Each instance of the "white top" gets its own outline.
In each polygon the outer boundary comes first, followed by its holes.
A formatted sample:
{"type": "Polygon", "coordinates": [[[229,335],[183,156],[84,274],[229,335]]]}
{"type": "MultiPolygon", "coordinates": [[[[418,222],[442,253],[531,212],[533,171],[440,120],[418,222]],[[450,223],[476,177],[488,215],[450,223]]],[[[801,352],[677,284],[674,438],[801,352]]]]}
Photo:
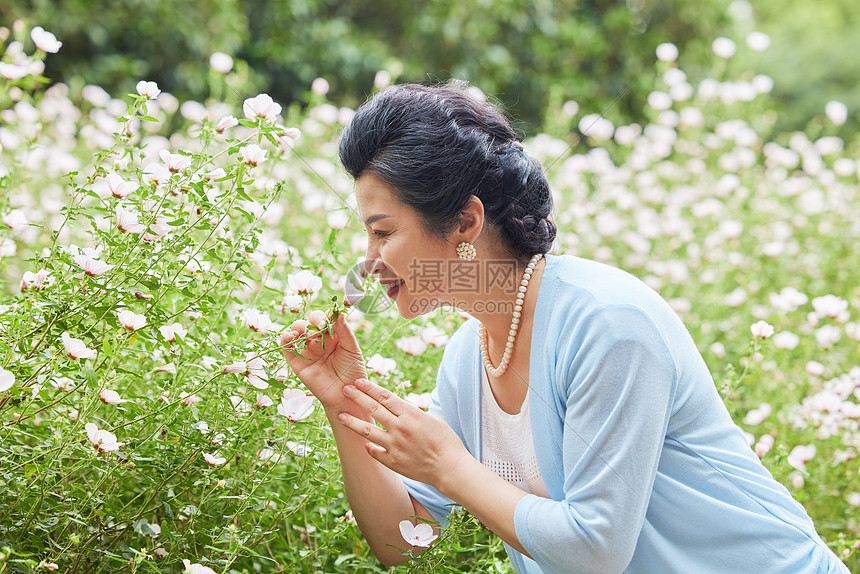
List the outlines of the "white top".
{"type": "Polygon", "coordinates": [[[481,416],[482,445],[481,462],[506,481],[528,493],[549,498],[536,458],[529,411],[529,401],[528,392],[518,414],[509,414],[502,410],[497,403],[490,387],[486,369],[482,367],[481,416]]]}

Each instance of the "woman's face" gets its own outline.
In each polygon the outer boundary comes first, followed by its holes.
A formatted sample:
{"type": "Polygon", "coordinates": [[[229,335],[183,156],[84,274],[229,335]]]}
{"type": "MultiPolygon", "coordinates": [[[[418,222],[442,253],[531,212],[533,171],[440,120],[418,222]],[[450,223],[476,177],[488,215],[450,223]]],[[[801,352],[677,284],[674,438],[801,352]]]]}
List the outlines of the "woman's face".
{"type": "Polygon", "coordinates": [[[417,212],[397,199],[388,184],[375,175],[367,172],[355,181],[355,192],[359,214],[368,232],[368,246],[366,256],[369,272],[377,275],[396,305],[402,317],[411,319],[447,303],[446,299],[448,279],[447,265],[455,251],[453,246],[444,240],[430,237],[423,230],[417,212]]]}

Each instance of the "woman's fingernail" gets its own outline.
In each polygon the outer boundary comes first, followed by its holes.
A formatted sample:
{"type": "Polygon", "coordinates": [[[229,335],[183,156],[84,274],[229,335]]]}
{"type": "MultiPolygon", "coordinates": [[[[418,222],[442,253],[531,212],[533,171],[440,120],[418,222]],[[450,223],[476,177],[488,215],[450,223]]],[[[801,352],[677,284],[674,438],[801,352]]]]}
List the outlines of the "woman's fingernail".
{"type": "Polygon", "coordinates": [[[353,393],[355,390],[353,386],[351,385],[345,385],[343,388],[343,392],[348,395],[353,393]]]}
{"type": "Polygon", "coordinates": [[[339,413],[337,419],[341,422],[346,422],[347,419],[347,415],[344,413],[339,413]]]}

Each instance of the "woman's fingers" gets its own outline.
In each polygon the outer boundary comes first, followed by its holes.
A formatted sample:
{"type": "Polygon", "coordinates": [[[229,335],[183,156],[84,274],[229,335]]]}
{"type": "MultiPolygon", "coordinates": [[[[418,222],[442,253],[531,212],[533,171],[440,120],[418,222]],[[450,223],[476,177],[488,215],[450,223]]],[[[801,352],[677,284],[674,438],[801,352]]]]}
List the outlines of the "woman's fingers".
{"type": "Polygon", "coordinates": [[[357,379],[354,384],[357,389],[368,396],[395,416],[399,416],[418,409],[414,405],[402,399],[390,391],[379,386],[366,379],[357,379]]]}
{"type": "Polygon", "coordinates": [[[354,385],[345,385],[343,388],[343,394],[350,399],[386,428],[392,428],[397,418],[388,408],[375,399],[358,388],[354,385]]]}
{"type": "Polygon", "coordinates": [[[347,413],[343,412],[338,415],[339,422],[360,436],[378,445],[384,449],[387,442],[387,435],[386,431],[369,422],[361,420],[347,413]]]}

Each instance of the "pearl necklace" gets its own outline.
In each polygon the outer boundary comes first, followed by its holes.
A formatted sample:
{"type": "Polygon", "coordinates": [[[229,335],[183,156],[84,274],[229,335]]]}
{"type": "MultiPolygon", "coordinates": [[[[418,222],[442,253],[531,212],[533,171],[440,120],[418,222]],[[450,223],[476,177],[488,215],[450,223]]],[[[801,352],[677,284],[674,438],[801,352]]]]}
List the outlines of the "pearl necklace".
{"type": "Polygon", "coordinates": [[[497,368],[493,367],[489,357],[488,348],[488,339],[486,327],[482,322],[479,326],[479,336],[483,363],[490,375],[495,376],[501,376],[506,370],[508,366],[517,334],[521,316],[523,303],[531,276],[538,262],[543,255],[539,253],[533,255],[527,267],[524,272],[517,294],[512,320],[503,356],[497,368]]]}

